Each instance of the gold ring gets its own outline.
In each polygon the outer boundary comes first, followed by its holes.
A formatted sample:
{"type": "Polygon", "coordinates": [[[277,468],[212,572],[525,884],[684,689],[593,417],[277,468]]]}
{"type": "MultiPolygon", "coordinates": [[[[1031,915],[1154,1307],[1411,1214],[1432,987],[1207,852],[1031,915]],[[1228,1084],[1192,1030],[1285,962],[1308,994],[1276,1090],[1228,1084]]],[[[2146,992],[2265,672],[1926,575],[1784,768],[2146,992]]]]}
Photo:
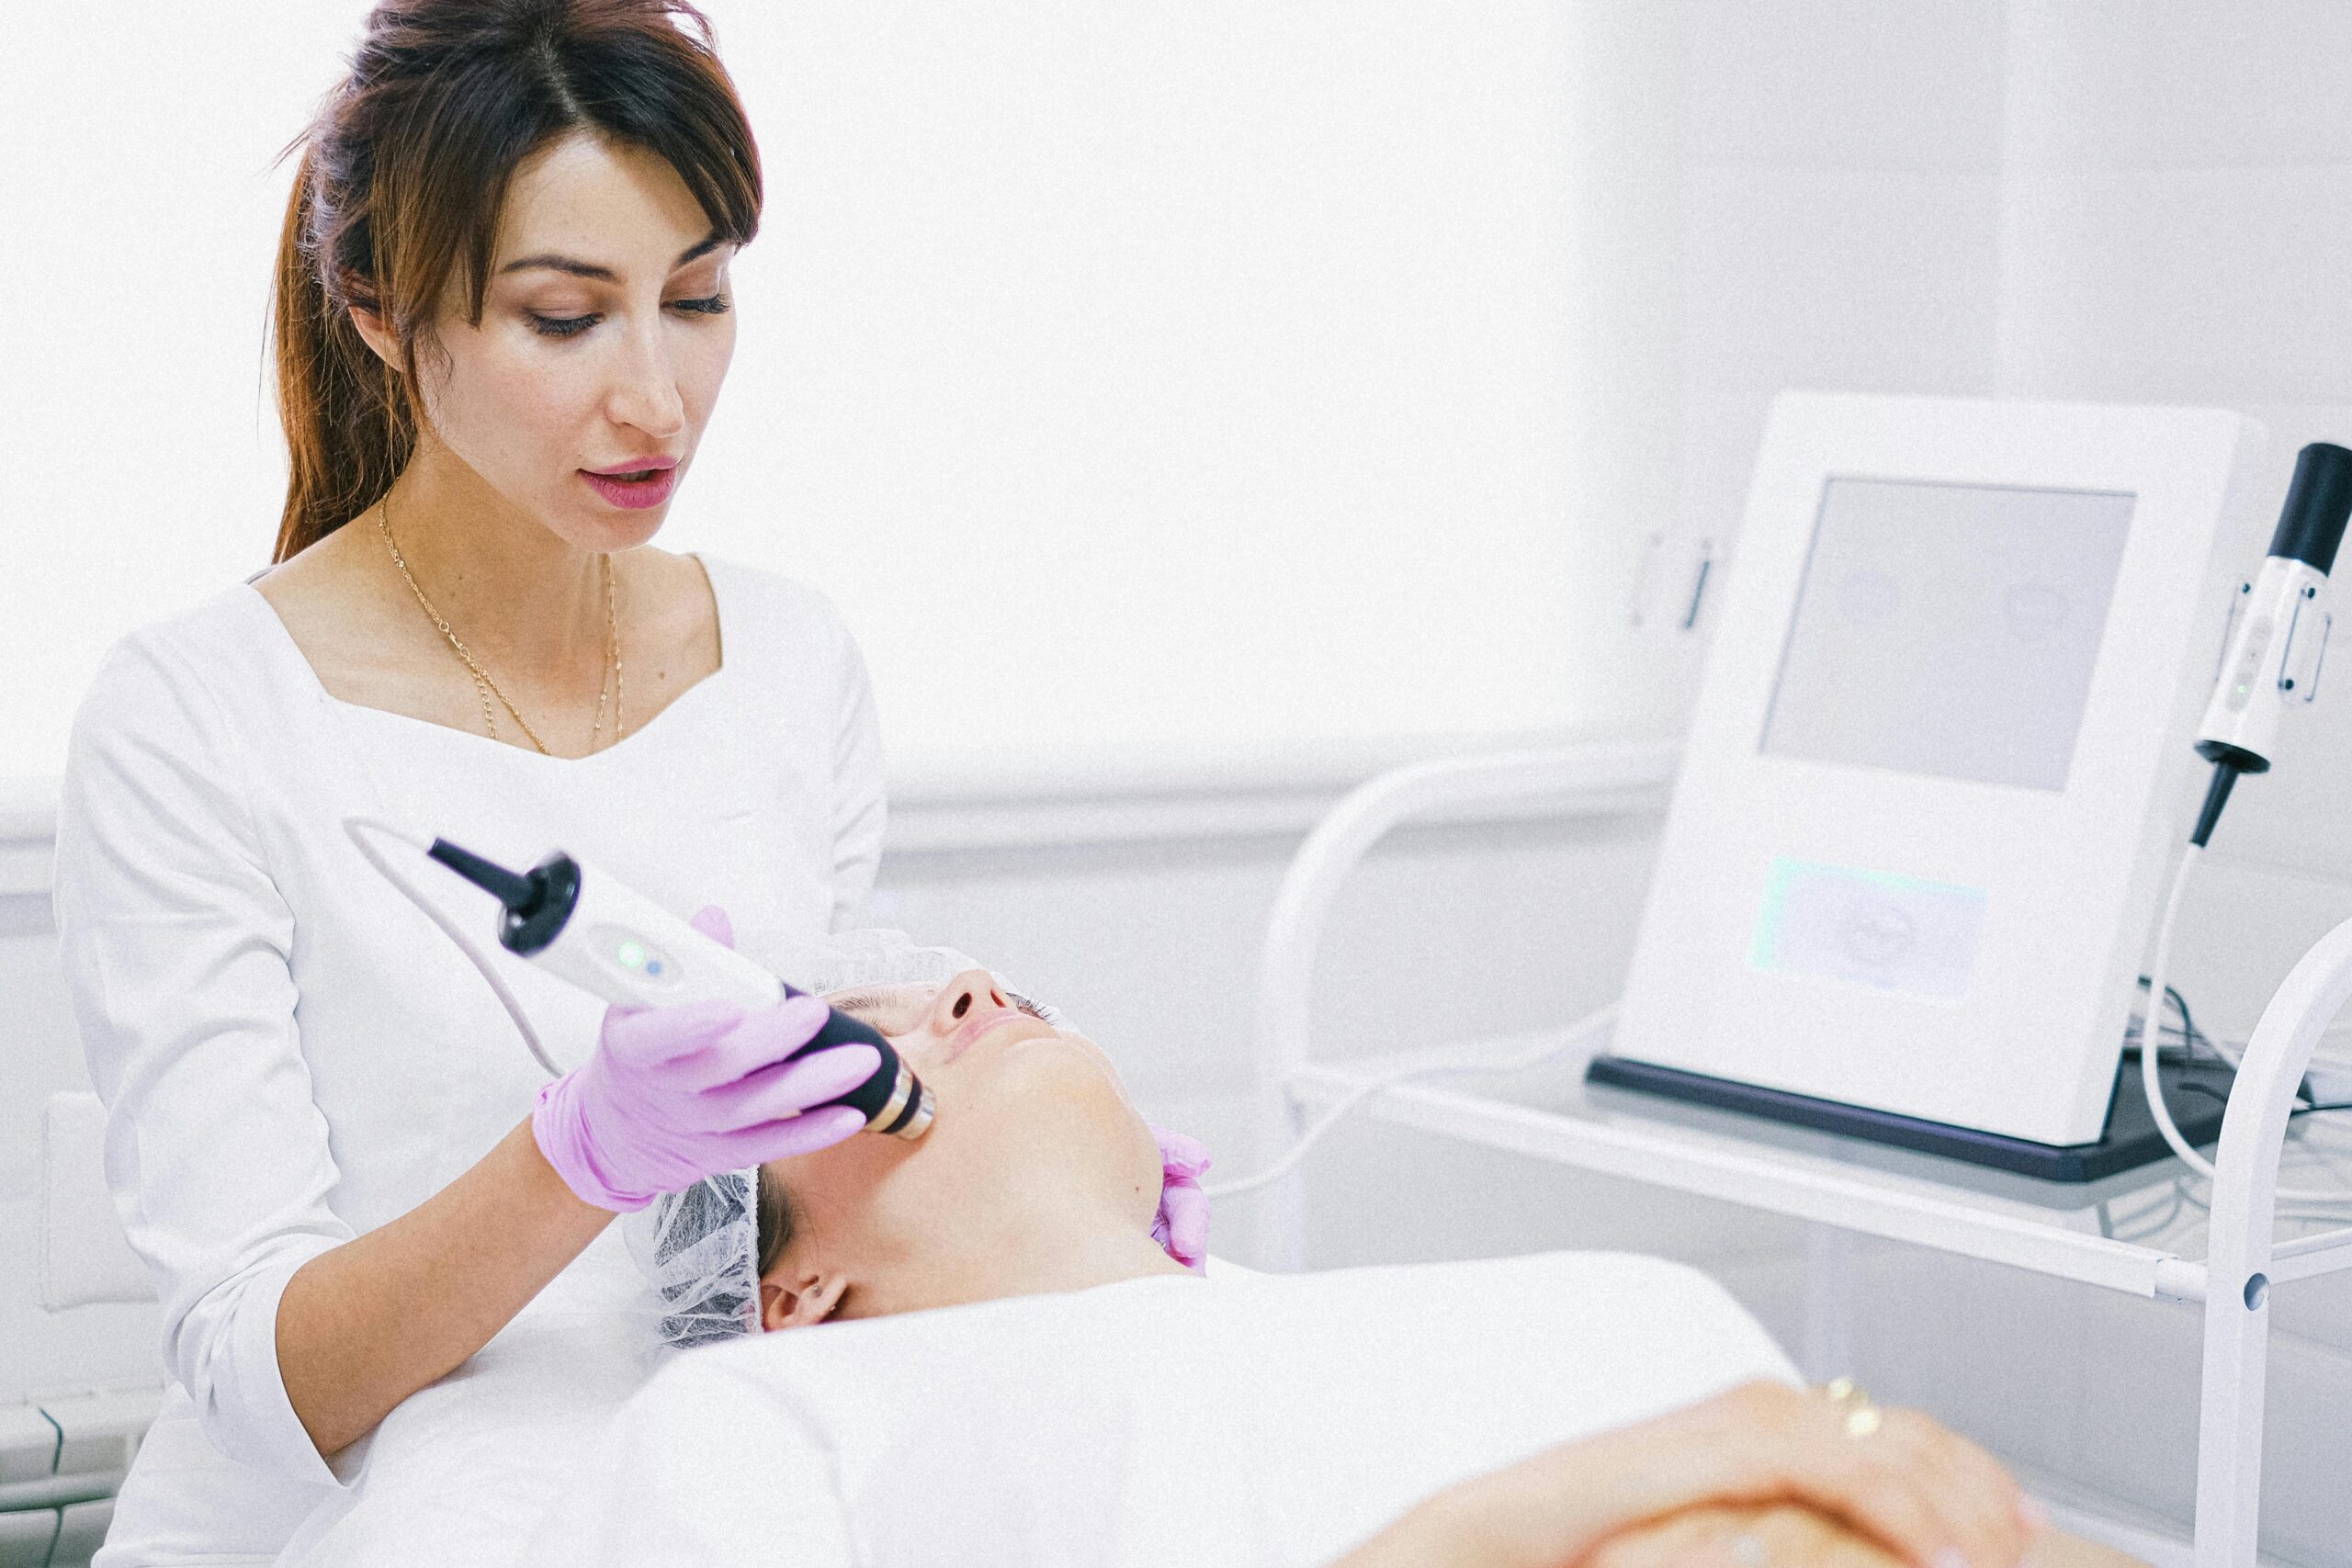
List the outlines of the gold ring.
{"type": "Polygon", "coordinates": [[[1829,1401],[1844,1409],[1844,1427],[1849,1437],[1859,1439],[1866,1438],[1878,1431],[1883,1424],[1882,1413],[1863,1389],[1850,1376],[1841,1376],[1826,1384],[1821,1391],[1829,1401]]]}

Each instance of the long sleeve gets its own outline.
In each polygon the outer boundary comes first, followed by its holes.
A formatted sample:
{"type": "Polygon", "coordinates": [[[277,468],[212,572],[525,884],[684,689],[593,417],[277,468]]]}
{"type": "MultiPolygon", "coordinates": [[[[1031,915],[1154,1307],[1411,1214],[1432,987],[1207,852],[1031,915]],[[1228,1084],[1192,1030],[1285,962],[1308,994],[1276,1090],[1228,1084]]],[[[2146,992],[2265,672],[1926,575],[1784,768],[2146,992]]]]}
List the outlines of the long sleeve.
{"type": "Polygon", "coordinates": [[[63,967],[94,1083],[107,1108],[106,1175],[129,1238],[158,1283],[166,1367],[191,1397],[208,1437],[227,1456],[298,1479],[335,1483],[289,1405],[278,1371],[274,1326],[280,1292],[300,1265],[352,1235],[328,1205],[338,1178],[297,1030],[293,915],[261,855],[237,739],[197,670],[131,637],[111,651],[75,721],[62,798],[53,894],[63,967]]]}

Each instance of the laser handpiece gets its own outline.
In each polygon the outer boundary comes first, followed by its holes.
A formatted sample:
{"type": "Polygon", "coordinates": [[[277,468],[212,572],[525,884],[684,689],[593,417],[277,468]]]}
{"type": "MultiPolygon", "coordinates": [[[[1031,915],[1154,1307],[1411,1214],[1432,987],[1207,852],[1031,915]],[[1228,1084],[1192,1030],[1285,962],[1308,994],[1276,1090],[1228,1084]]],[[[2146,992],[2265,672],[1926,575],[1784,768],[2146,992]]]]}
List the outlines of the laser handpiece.
{"type": "Polygon", "coordinates": [[[2192,843],[2207,844],[2237,775],[2268,771],[2284,713],[2312,702],[2333,618],[2327,605],[2328,580],[2352,511],[2352,451],[2324,442],[2303,446],[2266,558],[2255,577],[2240,586],[2233,607],[2220,679],[2199,727],[2196,750],[2216,767],[2192,843]]]}
{"type": "MultiPolygon", "coordinates": [[[[498,938],[504,948],[610,1003],[627,1007],[667,1006],[703,1000],[724,1000],[747,1009],[770,1007],[804,993],[615,879],[558,852],[526,872],[514,872],[436,837],[426,854],[497,898],[503,908],[498,938]]],[[[834,1009],[822,1029],[792,1056],[838,1044],[863,1043],[876,1047],[882,1060],[876,1071],[854,1089],[826,1103],[854,1107],[867,1116],[866,1130],[913,1141],[928,1132],[935,1114],[932,1094],[879,1031],[834,1009]]]]}

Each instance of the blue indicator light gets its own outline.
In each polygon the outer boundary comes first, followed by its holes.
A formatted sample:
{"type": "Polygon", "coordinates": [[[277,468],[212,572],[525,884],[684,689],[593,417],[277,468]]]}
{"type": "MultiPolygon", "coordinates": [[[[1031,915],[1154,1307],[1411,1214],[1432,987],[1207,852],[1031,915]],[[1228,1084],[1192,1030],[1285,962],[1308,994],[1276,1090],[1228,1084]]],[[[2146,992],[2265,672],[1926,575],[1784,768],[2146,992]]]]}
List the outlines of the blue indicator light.
{"type": "Polygon", "coordinates": [[[650,976],[657,976],[663,973],[663,965],[660,960],[648,960],[644,965],[645,973],[650,976]]]}

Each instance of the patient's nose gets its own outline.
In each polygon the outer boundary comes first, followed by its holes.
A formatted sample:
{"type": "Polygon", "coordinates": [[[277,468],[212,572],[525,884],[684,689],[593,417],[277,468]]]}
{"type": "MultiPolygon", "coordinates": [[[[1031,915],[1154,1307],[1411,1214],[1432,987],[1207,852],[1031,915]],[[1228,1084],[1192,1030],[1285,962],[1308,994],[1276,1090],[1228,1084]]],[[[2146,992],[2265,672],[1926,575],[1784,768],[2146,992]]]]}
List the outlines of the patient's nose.
{"type": "Polygon", "coordinates": [[[976,968],[956,976],[943,987],[933,1004],[932,1026],[941,1033],[952,1032],[977,1010],[1009,1010],[1012,1004],[989,971],[976,968]]]}

